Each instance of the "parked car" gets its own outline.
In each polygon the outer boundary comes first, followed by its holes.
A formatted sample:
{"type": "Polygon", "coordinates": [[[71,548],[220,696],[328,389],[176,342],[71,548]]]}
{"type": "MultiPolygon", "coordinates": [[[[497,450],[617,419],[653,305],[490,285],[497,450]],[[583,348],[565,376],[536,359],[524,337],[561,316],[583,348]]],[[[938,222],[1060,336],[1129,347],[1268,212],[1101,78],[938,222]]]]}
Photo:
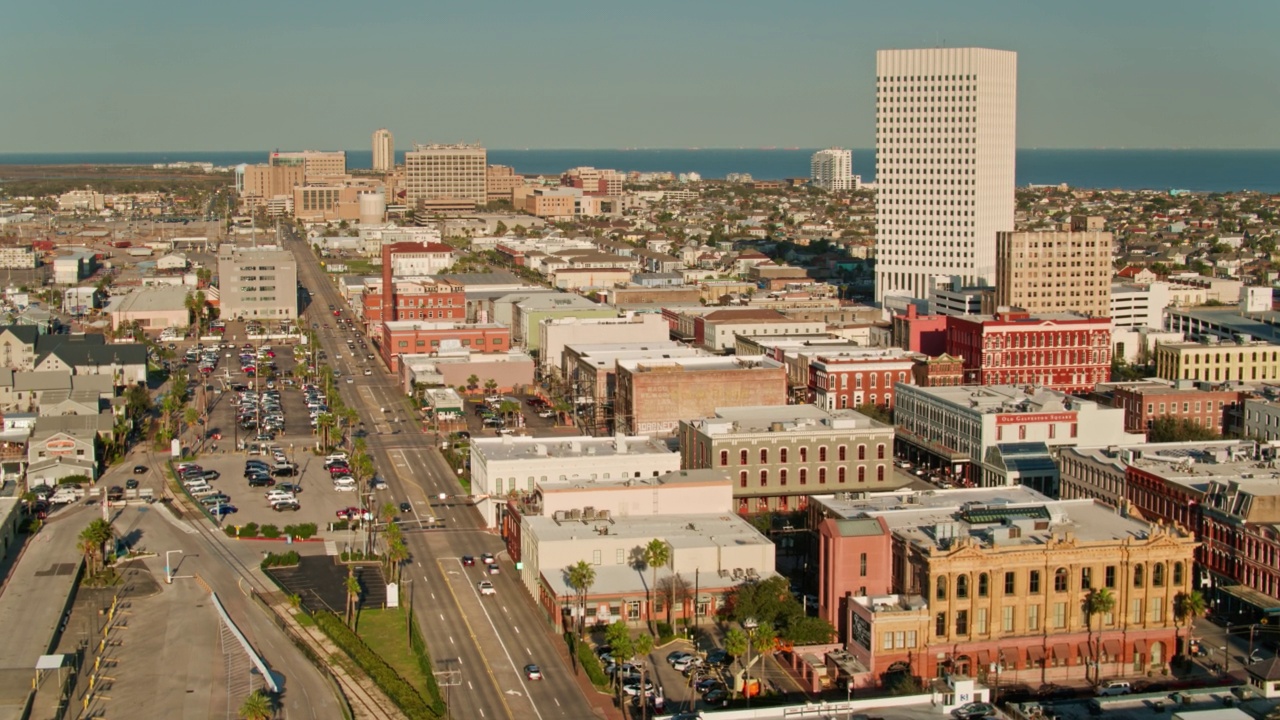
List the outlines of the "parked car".
{"type": "Polygon", "coordinates": [[[238,512],[235,506],[227,504],[219,504],[210,508],[210,512],[215,515],[221,517],[238,512]]]}
{"type": "Polygon", "coordinates": [[[300,510],[300,505],[297,500],[280,500],[271,504],[272,509],[277,512],[292,511],[296,511],[300,510]]]}
{"type": "Polygon", "coordinates": [[[1128,681],[1113,680],[1102,683],[1096,691],[1096,695],[1101,697],[1110,696],[1116,696],[1130,694],[1132,691],[1132,686],[1128,681]]]}
{"type": "Polygon", "coordinates": [[[666,659],[668,663],[674,666],[676,663],[693,656],[691,653],[683,651],[675,651],[667,655],[666,659]]]}
{"type": "Polygon", "coordinates": [[[995,709],[993,705],[983,702],[970,702],[956,708],[951,711],[951,715],[959,720],[978,720],[994,713],[995,709]]]}

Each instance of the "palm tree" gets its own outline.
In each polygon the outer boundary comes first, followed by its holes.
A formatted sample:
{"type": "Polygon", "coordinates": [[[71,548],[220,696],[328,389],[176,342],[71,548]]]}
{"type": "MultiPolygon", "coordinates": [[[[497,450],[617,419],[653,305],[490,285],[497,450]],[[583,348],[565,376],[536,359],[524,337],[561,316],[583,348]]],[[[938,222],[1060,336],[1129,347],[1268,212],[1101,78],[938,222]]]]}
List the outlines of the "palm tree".
{"type": "Polygon", "coordinates": [[[270,720],[274,715],[273,702],[269,695],[258,689],[246,697],[238,711],[238,717],[242,720],[270,720]]]}
{"type": "Polygon", "coordinates": [[[471,391],[477,388],[479,384],[479,377],[474,374],[470,374],[466,380],[465,391],[471,391]]]}
{"type": "Polygon", "coordinates": [[[585,619],[585,610],[586,598],[590,588],[595,583],[596,573],[593,567],[583,559],[568,568],[568,585],[576,591],[579,611],[578,626],[579,639],[582,638],[585,619]]]}
{"type": "MultiPolygon", "coordinates": [[[[1185,624],[1189,633],[1194,618],[1203,616],[1206,610],[1206,600],[1199,590],[1192,590],[1188,592],[1177,593],[1174,599],[1174,617],[1176,625],[1185,624]]],[[[1183,653],[1187,652],[1187,639],[1182,640],[1183,653]]]]}
{"type": "Polygon", "coordinates": [[[98,560],[105,558],[105,546],[114,536],[114,532],[110,523],[98,517],[91,522],[80,534],[78,548],[85,556],[90,569],[90,574],[96,574],[98,570],[98,560]]]}
{"type": "Polygon", "coordinates": [[[656,587],[656,574],[659,567],[667,565],[671,560],[671,547],[666,541],[655,538],[644,547],[642,556],[645,564],[651,571],[651,581],[648,588],[649,600],[649,610],[648,615],[651,622],[654,616],[654,591],[656,587]]]}
{"type": "Polygon", "coordinates": [[[317,423],[316,427],[323,437],[322,443],[325,450],[329,449],[329,441],[330,433],[336,423],[333,413],[322,413],[317,416],[317,423]]]}
{"type": "Polygon", "coordinates": [[[646,682],[647,668],[650,665],[648,656],[652,653],[655,644],[653,636],[647,633],[642,633],[633,641],[635,656],[641,659],[641,696],[642,720],[647,717],[648,704],[645,700],[644,690],[646,682]]]}
{"type": "Polygon", "coordinates": [[[1089,637],[1089,646],[1095,671],[1095,681],[1101,678],[1098,669],[1098,649],[1093,640],[1093,633],[1092,616],[1109,614],[1114,610],[1116,603],[1115,597],[1108,588],[1102,587],[1093,589],[1086,595],[1083,609],[1086,615],[1086,620],[1089,637]]]}
{"type": "Polygon", "coordinates": [[[359,602],[361,590],[359,581],[354,574],[354,568],[349,568],[349,572],[344,584],[347,595],[347,624],[354,630],[355,626],[356,612],[359,602]]]}
{"type": "Polygon", "coordinates": [[[484,381],[484,388],[487,395],[491,395],[495,393],[498,387],[498,382],[494,379],[491,378],[484,381]]]}
{"type": "Polygon", "coordinates": [[[200,418],[200,414],[196,407],[191,406],[187,406],[183,411],[182,419],[185,426],[184,433],[190,431],[198,422],[200,418]]]}

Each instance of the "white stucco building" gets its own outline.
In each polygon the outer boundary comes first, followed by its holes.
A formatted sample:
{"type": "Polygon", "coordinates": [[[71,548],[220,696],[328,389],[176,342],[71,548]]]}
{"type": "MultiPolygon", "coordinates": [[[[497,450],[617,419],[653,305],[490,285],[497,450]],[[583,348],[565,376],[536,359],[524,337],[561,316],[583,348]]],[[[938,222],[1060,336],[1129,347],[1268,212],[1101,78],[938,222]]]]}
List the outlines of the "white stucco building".
{"type": "Polygon", "coordinates": [[[815,152],[811,159],[811,178],[812,184],[830,192],[848,191],[858,189],[858,184],[852,172],[852,152],[848,149],[834,147],[815,152]]]}
{"type": "Polygon", "coordinates": [[[877,51],[876,212],[876,300],[882,300],[886,293],[905,291],[917,298],[926,298],[931,275],[961,276],[964,285],[993,284],[996,271],[996,232],[1014,230],[1017,69],[1016,52],[981,48],[929,48],[877,51]]]}

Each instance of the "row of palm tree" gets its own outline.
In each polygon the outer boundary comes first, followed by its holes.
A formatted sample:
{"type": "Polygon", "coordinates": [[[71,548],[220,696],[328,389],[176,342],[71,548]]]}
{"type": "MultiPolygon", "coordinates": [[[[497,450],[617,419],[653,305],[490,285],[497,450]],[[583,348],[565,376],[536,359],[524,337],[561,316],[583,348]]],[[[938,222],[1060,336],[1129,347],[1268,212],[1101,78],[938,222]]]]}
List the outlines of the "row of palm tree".
{"type": "MultiPolygon", "coordinates": [[[[655,591],[658,587],[657,576],[658,569],[668,565],[672,560],[672,549],[670,544],[662,539],[654,538],[642,548],[639,557],[640,562],[650,570],[651,576],[648,593],[649,620],[654,619],[655,591]]],[[[596,579],[596,574],[593,566],[584,560],[569,567],[566,573],[567,584],[575,591],[578,613],[577,631],[580,639],[583,635],[586,610],[586,599],[596,579]]],[[[667,604],[668,620],[681,584],[673,582],[663,589],[669,590],[671,596],[667,604]]]]}
{"type": "MultiPolygon", "coordinates": [[[[1088,636],[1088,645],[1092,654],[1092,664],[1095,669],[1095,674],[1099,672],[1099,653],[1101,642],[1095,643],[1093,637],[1094,629],[1092,620],[1094,616],[1106,616],[1114,611],[1117,603],[1114,593],[1105,587],[1091,589],[1084,599],[1083,607],[1086,617],[1088,636]]],[[[1173,613],[1176,628],[1180,631],[1184,626],[1189,633],[1191,626],[1191,620],[1204,615],[1207,606],[1203,594],[1196,590],[1176,594],[1173,603],[1173,613]]],[[[1188,644],[1184,637],[1181,644],[1185,649],[1188,644]]],[[[1093,680],[1101,679],[1098,673],[1093,680]]],[[[1097,630],[1101,634],[1102,628],[1097,630]]]]}
{"type": "Polygon", "coordinates": [[[79,534],[77,548],[84,556],[89,576],[95,577],[106,568],[106,555],[108,543],[112,542],[114,538],[113,528],[109,522],[101,518],[97,518],[90,522],[88,526],[79,534]]]}

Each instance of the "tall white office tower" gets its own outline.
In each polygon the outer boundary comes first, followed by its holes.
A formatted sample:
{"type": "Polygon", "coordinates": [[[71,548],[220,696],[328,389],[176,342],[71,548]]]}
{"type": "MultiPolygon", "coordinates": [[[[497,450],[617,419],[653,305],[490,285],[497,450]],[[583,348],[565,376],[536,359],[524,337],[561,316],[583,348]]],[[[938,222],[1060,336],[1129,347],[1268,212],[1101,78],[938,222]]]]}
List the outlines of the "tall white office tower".
{"type": "Polygon", "coordinates": [[[1014,228],[1016,121],[1016,52],[977,48],[910,49],[877,51],[876,224],[876,300],[895,294],[927,298],[931,281],[938,276],[958,277],[963,285],[993,284],[996,271],[996,233],[1014,228]]]}
{"type": "Polygon", "coordinates": [[[852,154],[850,150],[841,148],[829,148],[816,152],[811,159],[811,180],[814,185],[830,192],[846,191],[857,189],[852,172],[852,154]]]}
{"type": "Polygon", "coordinates": [[[380,172],[389,172],[394,170],[395,160],[394,142],[392,133],[384,128],[374,132],[372,138],[372,149],[373,153],[372,170],[380,172]]]}

